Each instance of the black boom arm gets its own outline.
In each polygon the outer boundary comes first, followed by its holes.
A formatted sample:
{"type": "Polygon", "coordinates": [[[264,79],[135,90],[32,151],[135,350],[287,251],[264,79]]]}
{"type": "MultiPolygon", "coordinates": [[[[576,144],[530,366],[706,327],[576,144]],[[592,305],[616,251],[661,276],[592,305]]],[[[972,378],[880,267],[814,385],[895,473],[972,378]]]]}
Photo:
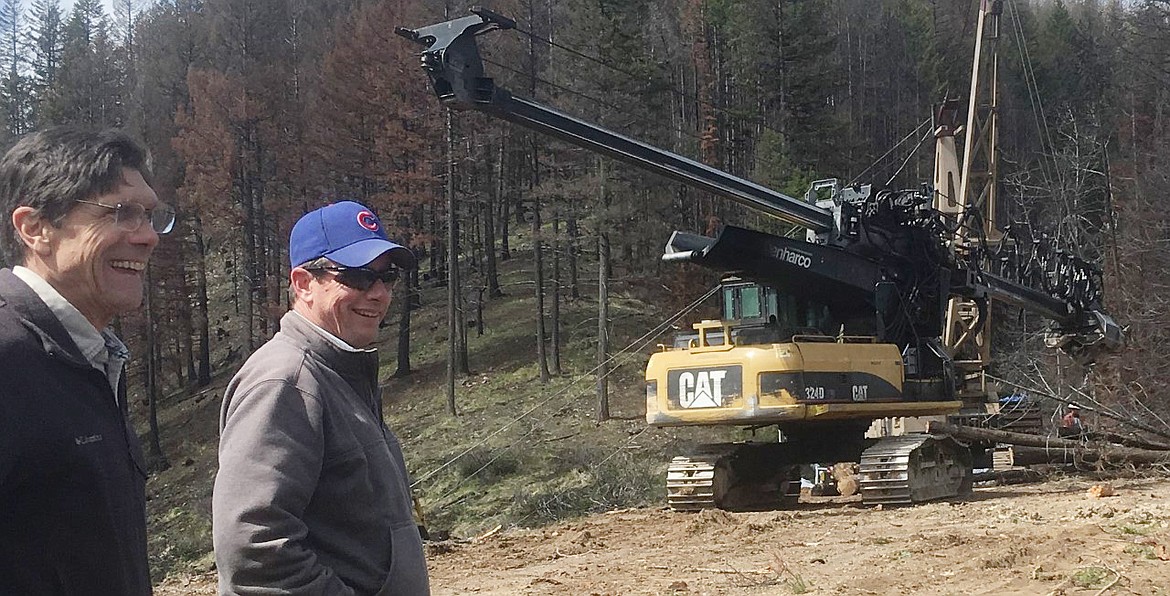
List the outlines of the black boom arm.
{"type": "Polygon", "coordinates": [[[650,171],[671,179],[724,197],[787,222],[821,232],[832,230],[834,219],[829,211],[695,161],[570,116],[528,99],[515,96],[507,90],[495,85],[493,79],[486,77],[475,37],[486,32],[514,27],[514,21],[484,9],[475,8],[472,15],[417,29],[397,28],[396,33],[424,46],[422,64],[430,79],[434,91],[443,104],[459,110],[477,110],[650,171]]]}
{"type": "MultiPolygon", "coordinates": [[[[516,28],[512,20],[482,8],[473,8],[471,15],[416,29],[396,28],[398,34],[424,47],[420,61],[440,102],[453,109],[479,111],[717,195],[816,233],[819,242],[804,242],[736,229],[725,229],[718,239],[676,235],[668,246],[667,260],[689,260],[706,266],[741,271],[778,287],[791,286],[805,294],[821,293],[824,300],[876,307],[878,286],[899,285],[906,301],[917,295],[932,334],[936,332],[938,309],[944,307],[946,296],[961,296],[982,302],[991,299],[1018,306],[1053,321],[1056,329],[1049,344],[1091,358],[1093,352],[1120,347],[1124,340],[1121,328],[1101,310],[1095,276],[1070,258],[1042,260],[1036,247],[1023,258],[1000,257],[1009,264],[996,269],[984,266],[976,256],[944,256],[941,250],[951,233],[936,220],[943,216],[929,206],[933,191],[870,192],[869,186],[837,189],[830,203],[812,204],[579,119],[508,92],[486,76],[476,37],[491,31],[516,28]]],[[[1020,242],[1016,245],[1041,246],[1035,242],[1020,242]]]]}

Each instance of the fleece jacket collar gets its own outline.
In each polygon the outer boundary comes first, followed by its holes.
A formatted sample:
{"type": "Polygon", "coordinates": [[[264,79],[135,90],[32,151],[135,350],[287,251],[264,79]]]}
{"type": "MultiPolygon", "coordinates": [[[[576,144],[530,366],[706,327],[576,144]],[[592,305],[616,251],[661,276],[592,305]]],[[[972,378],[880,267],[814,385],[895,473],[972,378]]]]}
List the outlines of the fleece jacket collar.
{"type": "Polygon", "coordinates": [[[319,359],[329,368],[341,376],[355,388],[368,391],[376,396],[378,367],[379,362],[377,350],[350,351],[342,348],[323,335],[314,325],[295,312],[289,311],[280,320],[280,334],[285,336],[287,341],[304,349],[314,357],[319,359]]]}
{"type": "Polygon", "coordinates": [[[11,306],[17,313],[21,313],[20,319],[24,326],[38,337],[47,353],[81,367],[90,368],[89,362],[81,352],[69,333],[60,321],[30,287],[9,269],[0,270],[0,288],[8,288],[8,291],[0,291],[0,307],[11,306]]]}

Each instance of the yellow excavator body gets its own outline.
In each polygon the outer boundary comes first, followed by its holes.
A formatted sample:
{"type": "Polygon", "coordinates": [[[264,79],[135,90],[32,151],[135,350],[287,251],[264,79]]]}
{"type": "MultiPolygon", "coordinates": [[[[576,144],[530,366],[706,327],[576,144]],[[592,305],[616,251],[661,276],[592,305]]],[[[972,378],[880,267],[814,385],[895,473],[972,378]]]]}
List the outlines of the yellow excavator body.
{"type": "Polygon", "coordinates": [[[897,345],[878,343],[871,337],[796,336],[789,342],[758,345],[738,345],[729,337],[735,323],[704,321],[694,326],[700,332],[698,340],[685,347],[663,349],[651,356],[646,371],[646,421],[653,426],[722,425],[740,426],[802,424],[831,421],[957,414],[962,404],[956,400],[906,400],[903,391],[904,365],[897,345]]]}

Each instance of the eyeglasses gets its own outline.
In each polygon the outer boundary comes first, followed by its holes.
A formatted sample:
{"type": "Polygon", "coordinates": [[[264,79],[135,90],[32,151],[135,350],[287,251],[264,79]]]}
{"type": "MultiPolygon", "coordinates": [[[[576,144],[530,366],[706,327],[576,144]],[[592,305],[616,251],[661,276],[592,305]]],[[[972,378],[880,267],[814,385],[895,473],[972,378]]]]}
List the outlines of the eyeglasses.
{"type": "Polygon", "coordinates": [[[166,234],[172,230],[175,220],[175,212],[173,208],[163,203],[157,203],[153,209],[147,209],[138,203],[121,203],[114,205],[108,205],[94,201],[82,200],[76,200],[76,202],[105,208],[114,211],[115,223],[123,230],[129,232],[137,231],[145,220],[149,220],[152,229],[158,234],[166,234]]]}
{"type": "Polygon", "coordinates": [[[363,292],[369,290],[377,280],[389,286],[397,282],[399,275],[399,270],[393,267],[385,271],[376,271],[367,267],[353,267],[324,266],[320,267],[306,268],[309,272],[328,271],[334,273],[337,281],[343,285],[363,292]]]}

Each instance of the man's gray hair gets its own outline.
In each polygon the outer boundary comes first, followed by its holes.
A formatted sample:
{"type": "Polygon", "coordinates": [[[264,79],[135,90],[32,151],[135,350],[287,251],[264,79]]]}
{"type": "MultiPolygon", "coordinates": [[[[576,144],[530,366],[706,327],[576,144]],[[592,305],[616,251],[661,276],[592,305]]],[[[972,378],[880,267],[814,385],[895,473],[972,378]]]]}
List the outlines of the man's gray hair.
{"type": "MultiPolygon", "coordinates": [[[[115,190],[124,183],[123,167],[138,170],[149,185],[152,179],[150,154],[142,144],[124,132],[115,129],[95,130],[72,126],[57,126],[26,135],[10,148],[0,161],[0,205],[8,218],[18,207],[27,206],[35,209],[54,226],[58,226],[75,206],[77,200],[86,200],[115,190]]],[[[0,237],[0,247],[7,262],[13,264],[23,260],[26,248],[12,225],[0,225],[4,230],[0,237]]]]}
{"type": "MultiPolygon", "coordinates": [[[[297,266],[297,267],[305,269],[318,269],[326,267],[337,266],[336,263],[325,257],[319,257],[315,259],[297,266]]],[[[289,305],[295,304],[297,300],[296,292],[290,281],[288,288],[289,305]]],[[[318,272],[313,272],[315,276],[318,272]]]]}

